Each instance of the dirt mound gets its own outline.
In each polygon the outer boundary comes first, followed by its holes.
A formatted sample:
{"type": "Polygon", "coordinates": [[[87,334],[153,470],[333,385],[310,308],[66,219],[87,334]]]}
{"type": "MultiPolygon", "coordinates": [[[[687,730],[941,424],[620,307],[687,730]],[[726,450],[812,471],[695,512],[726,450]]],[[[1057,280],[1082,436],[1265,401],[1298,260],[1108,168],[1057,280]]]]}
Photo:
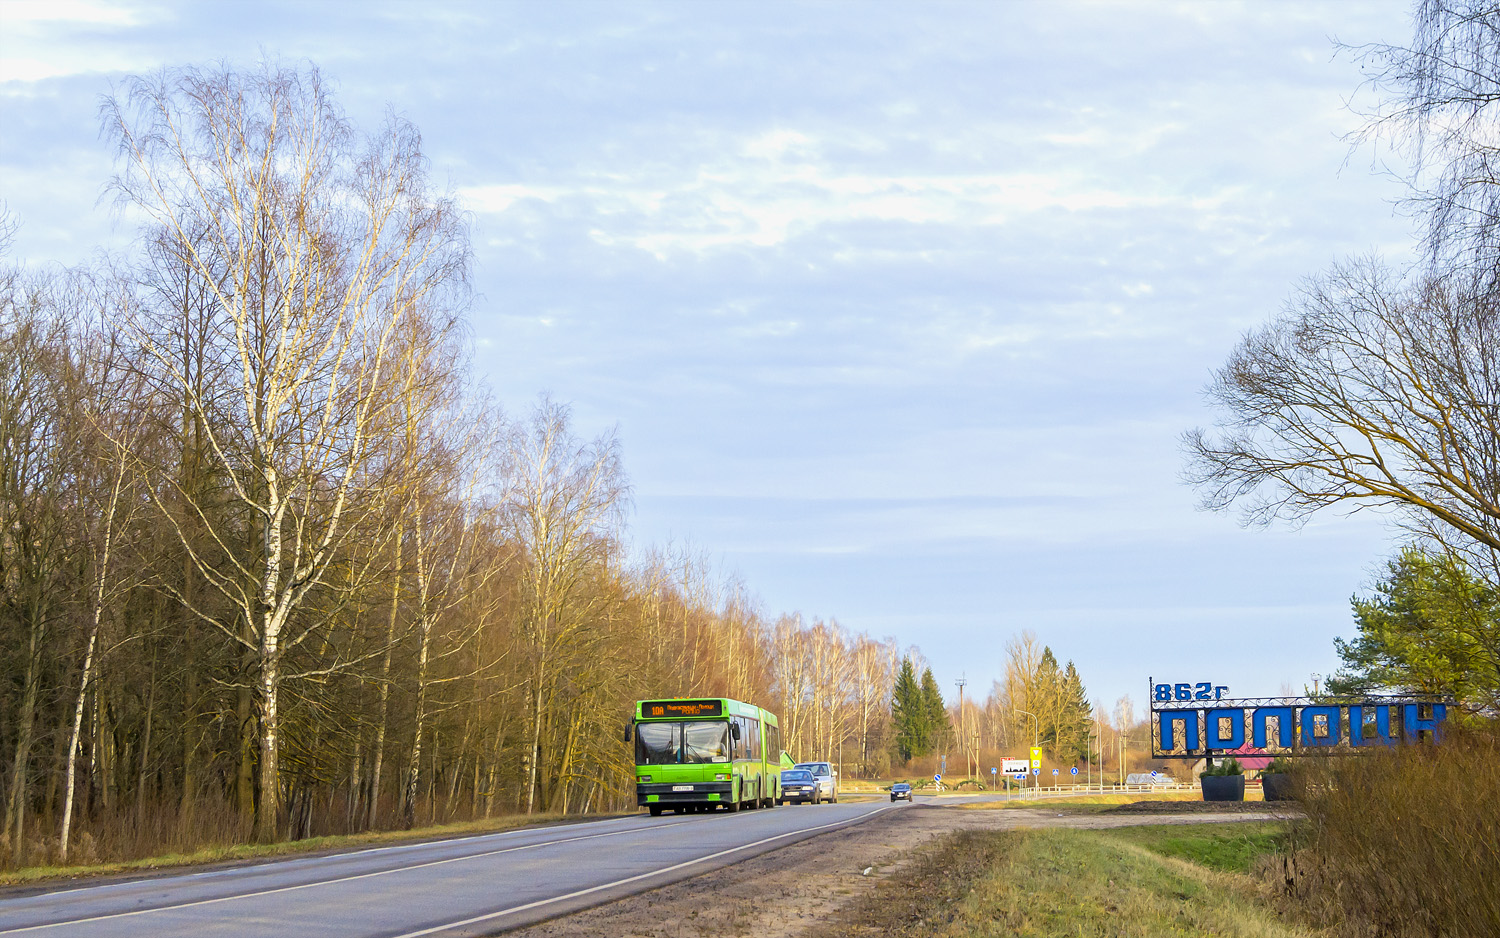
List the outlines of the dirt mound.
{"type": "Polygon", "coordinates": [[[1292,814],[1299,812],[1294,804],[1285,802],[1260,802],[1155,801],[1145,800],[1110,807],[1098,812],[1103,815],[1124,814],[1229,814],[1252,813],[1292,814]]]}

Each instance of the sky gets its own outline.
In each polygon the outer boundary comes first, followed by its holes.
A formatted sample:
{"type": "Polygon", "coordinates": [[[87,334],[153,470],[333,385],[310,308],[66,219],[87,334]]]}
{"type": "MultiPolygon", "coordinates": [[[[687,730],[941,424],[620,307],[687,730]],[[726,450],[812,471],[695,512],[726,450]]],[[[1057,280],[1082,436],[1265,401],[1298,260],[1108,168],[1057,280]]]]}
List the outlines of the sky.
{"type": "Polygon", "coordinates": [[[920,648],[950,699],[961,677],[980,698],[1003,673],[1006,643],[1024,629],[1078,667],[1091,696],[1109,706],[1126,693],[1144,710],[1148,682],[1214,681],[1238,696],[1274,695],[1337,669],[1333,638],[1353,635],[1349,597],[1369,588],[1397,538],[1377,517],[1325,515],[1302,527],[1242,528],[1233,514],[1200,512],[1183,476],[1182,432],[1214,422],[1201,391],[1243,333],[1275,316],[1303,279],[1350,255],[1374,253],[1397,265],[1411,259],[1414,225],[1393,207],[1403,191],[1378,154],[1346,142],[1368,100],[1357,58],[1334,47],[1409,39],[1407,3],[407,3],[124,3],[0,0],[0,195],[21,223],[12,254],[30,264],[79,264],[100,250],[128,251],[134,233],[100,200],[113,158],[99,134],[98,105],[127,76],[185,64],[316,64],[357,126],[373,128],[390,109],[419,127],[435,178],[471,212],[476,294],[470,316],[477,371],[510,412],[523,413],[542,391],[571,404],[580,434],[617,429],[633,489],[632,543],[693,549],[745,583],[769,617],[792,611],[920,648]]]}

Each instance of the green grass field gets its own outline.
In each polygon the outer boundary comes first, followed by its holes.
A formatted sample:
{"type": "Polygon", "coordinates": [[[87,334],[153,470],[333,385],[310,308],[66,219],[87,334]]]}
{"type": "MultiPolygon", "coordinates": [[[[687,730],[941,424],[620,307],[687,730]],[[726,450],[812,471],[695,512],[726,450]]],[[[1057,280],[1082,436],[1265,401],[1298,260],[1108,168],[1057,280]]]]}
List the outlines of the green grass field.
{"type": "Polygon", "coordinates": [[[1243,822],[1090,830],[1042,830],[959,833],[946,838],[907,869],[895,875],[831,931],[834,936],[870,935],[986,938],[990,936],[1135,938],[1212,935],[1251,938],[1290,938],[1323,933],[1281,920],[1261,898],[1256,881],[1247,873],[1258,856],[1273,850],[1286,829],[1282,822],[1243,822]]]}

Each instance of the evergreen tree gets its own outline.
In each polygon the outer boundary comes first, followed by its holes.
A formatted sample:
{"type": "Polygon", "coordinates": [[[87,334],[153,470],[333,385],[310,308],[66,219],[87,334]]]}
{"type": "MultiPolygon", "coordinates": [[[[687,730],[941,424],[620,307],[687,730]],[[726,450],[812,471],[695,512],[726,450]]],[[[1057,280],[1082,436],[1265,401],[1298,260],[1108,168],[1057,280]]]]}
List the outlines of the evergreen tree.
{"type": "Polygon", "coordinates": [[[924,670],[921,682],[921,702],[924,720],[925,741],[921,754],[930,754],[936,751],[941,751],[952,745],[953,733],[941,692],[930,668],[924,670]]]}
{"type": "Polygon", "coordinates": [[[1038,724],[1039,746],[1059,758],[1059,727],[1061,723],[1061,686],[1062,680],[1057,659],[1050,647],[1045,647],[1037,669],[1035,698],[1032,709],[1036,713],[1038,724]]]}
{"type": "Polygon", "coordinates": [[[1329,691],[1340,695],[1395,691],[1454,696],[1465,709],[1500,714],[1500,594],[1457,559],[1408,547],[1388,563],[1387,576],[1377,586],[1373,598],[1352,600],[1358,633],[1351,642],[1335,638],[1335,646],[1343,662],[1340,672],[1328,681],[1329,691]]]}
{"type": "Polygon", "coordinates": [[[908,658],[903,660],[895,681],[892,694],[892,713],[893,743],[897,759],[903,764],[921,753],[924,737],[925,712],[922,703],[922,690],[918,683],[912,661],[908,658]]]}
{"type": "Polygon", "coordinates": [[[1078,761],[1087,758],[1089,732],[1092,710],[1086,691],[1073,663],[1069,660],[1064,671],[1059,696],[1062,702],[1058,731],[1057,757],[1063,761],[1078,761]]]}

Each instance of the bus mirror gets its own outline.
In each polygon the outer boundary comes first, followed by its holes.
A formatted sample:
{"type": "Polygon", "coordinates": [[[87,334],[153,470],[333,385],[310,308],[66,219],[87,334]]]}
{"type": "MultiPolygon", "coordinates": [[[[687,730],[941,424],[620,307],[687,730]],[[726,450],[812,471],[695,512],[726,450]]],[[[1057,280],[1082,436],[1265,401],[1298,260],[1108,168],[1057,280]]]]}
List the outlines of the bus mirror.
{"type": "Polygon", "coordinates": [[[623,738],[625,742],[630,742],[632,738],[632,726],[628,721],[624,728],[623,738]]]}
{"type": "Polygon", "coordinates": [[[735,740],[739,740],[741,737],[741,730],[739,724],[735,723],[731,723],[730,727],[731,733],[731,737],[735,740]]]}

